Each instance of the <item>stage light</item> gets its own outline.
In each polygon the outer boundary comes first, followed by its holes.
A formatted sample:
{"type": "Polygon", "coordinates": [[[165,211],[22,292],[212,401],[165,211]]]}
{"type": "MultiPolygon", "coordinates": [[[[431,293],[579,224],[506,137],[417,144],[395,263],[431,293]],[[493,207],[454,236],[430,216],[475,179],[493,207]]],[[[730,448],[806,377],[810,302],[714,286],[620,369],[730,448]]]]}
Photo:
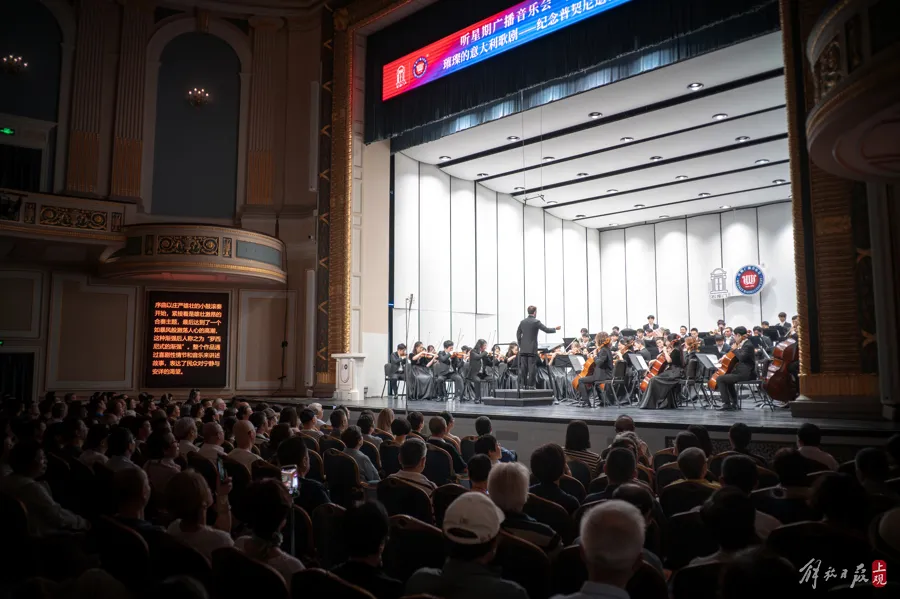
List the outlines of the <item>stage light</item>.
{"type": "Polygon", "coordinates": [[[607,193],[616,193],[619,191],[616,189],[609,189],[608,188],[607,193]]]}
{"type": "Polygon", "coordinates": [[[452,158],[449,156],[440,156],[439,159],[439,161],[444,161],[449,160],[452,158]]]}
{"type": "Polygon", "coordinates": [[[543,158],[544,163],[545,162],[549,162],[555,160],[555,157],[551,156],[547,156],[543,158]]]}
{"type": "Polygon", "coordinates": [[[576,218],[585,218],[585,215],[583,214],[580,214],[576,215],[576,218]]]}
{"type": "Polygon", "coordinates": [[[581,172],[583,173],[578,173],[577,177],[584,177],[588,176],[588,173],[581,172]]]}
{"type": "Polygon", "coordinates": [[[489,176],[488,175],[488,173],[479,173],[478,172],[477,177],[481,178],[489,176]]]}
{"type": "Polygon", "coordinates": [[[653,156],[649,159],[652,161],[658,161],[664,159],[660,156],[653,156]]]}
{"type": "Polygon", "coordinates": [[[621,138],[620,141],[625,143],[634,141],[634,139],[635,138],[626,136],[621,138]]]}
{"type": "Polygon", "coordinates": [[[696,91],[703,88],[704,84],[700,82],[692,82],[687,86],[689,90],[696,91]]]}
{"type": "Polygon", "coordinates": [[[511,136],[507,137],[508,142],[509,141],[517,141],[521,139],[517,136],[511,136]]]}
{"type": "Polygon", "coordinates": [[[669,218],[669,215],[660,215],[659,218],[662,219],[669,218]]]}
{"type": "Polygon", "coordinates": [[[554,201],[550,200],[552,201],[547,201],[547,204],[552,205],[554,205],[558,203],[557,201],[554,201]]]}
{"type": "Polygon", "coordinates": [[[787,183],[786,182],[786,181],[782,179],[775,179],[777,180],[773,180],[773,184],[779,185],[787,183]]]}
{"type": "Polygon", "coordinates": [[[188,91],[188,100],[191,105],[198,108],[208,104],[210,100],[209,93],[203,88],[194,88],[188,91]]]}
{"type": "Polygon", "coordinates": [[[728,115],[724,113],[717,113],[711,117],[715,120],[723,120],[729,117],[728,116],[728,115]]]}
{"type": "Polygon", "coordinates": [[[525,187],[523,187],[519,186],[514,188],[515,191],[521,191],[525,190],[525,187]]]}
{"type": "Polygon", "coordinates": [[[731,208],[731,206],[727,205],[723,205],[719,207],[721,208],[719,209],[726,210],[731,208]]]}
{"type": "Polygon", "coordinates": [[[766,164],[770,162],[768,159],[766,159],[762,158],[764,159],[759,159],[755,161],[755,164],[760,165],[762,164],[766,164]]]}
{"type": "Polygon", "coordinates": [[[740,136],[736,138],[735,137],[735,141],[741,143],[749,141],[751,138],[747,136],[740,136]]]}
{"type": "Polygon", "coordinates": [[[682,175],[680,175],[675,178],[675,179],[679,181],[688,179],[688,176],[682,175]]]}
{"type": "Polygon", "coordinates": [[[618,223],[611,223],[608,225],[613,227],[618,226],[618,223]]]}
{"type": "Polygon", "coordinates": [[[598,112],[592,112],[588,114],[591,119],[597,119],[602,117],[603,116],[602,113],[598,112]]]}
{"type": "Polygon", "coordinates": [[[703,192],[698,194],[699,197],[708,197],[712,194],[705,192],[703,192]]]}
{"type": "Polygon", "coordinates": [[[643,204],[637,204],[633,206],[635,207],[633,208],[639,208],[637,209],[644,208],[645,208],[645,205],[643,204]]]}

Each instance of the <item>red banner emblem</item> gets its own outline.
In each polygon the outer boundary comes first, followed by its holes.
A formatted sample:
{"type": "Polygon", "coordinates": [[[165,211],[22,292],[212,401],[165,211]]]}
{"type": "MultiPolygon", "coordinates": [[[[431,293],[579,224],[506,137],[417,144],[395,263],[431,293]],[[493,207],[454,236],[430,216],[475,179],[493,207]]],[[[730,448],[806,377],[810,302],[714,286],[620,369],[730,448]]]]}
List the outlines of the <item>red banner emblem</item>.
{"type": "Polygon", "coordinates": [[[874,560],[872,566],[872,586],[879,588],[887,586],[886,562],[881,560],[874,560]]]}

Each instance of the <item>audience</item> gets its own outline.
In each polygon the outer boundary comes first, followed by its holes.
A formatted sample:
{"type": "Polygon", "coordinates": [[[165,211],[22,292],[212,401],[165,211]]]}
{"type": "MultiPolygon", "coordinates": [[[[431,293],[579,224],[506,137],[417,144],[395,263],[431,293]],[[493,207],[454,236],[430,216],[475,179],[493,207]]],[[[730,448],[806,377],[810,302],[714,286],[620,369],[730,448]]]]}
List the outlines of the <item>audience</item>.
{"type": "Polygon", "coordinates": [[[797,446],[799,451],[802,456],[821,465],[823,469],[838,470],[839,465],[833,456],[821,449],[821,431],[816,425],[809,423],[804,423],[799,428],[797,434],[797,446]]]}
{"type": "MultiPolygon", "coordinates": [[[[492,423],[489,417],[485,416],[481,416],[475,420],[476,435],[480,437],[487,435],[493,435],[492,423]]],[[[518,460],[516,452],[512,450],[500,447],[501,455],[500,461],[505,463],[508,462],[514,462],[518,460]]]]}
{"type": "Polygon", "coordinates": [[[488,490],[487,486],[490,473],[492,469],[492,461],[486,454],[475,454],[468,460],[467,468],[471,490],[487,494],[488,490]]]}
{"type": "Polygon", "coordinates": [[[580,506],[578,499],[559,488],[559,481],[565,473],[566,467],[565,454],[560,446],[552,442],[539,447],[533,452],[530,463],[532,472],[538,483],[531,487],[530,492],[539,497],[558,504],[570,514],[574,513],[580,506]]]}
{"type": "MultiPolygon", "coordinates": [[[[757,465],[750,457],[742,455],[732,455],[725,458],[723,462],[721,480],[722,485],[738,488],[749,498],[758,485],[759,479],[757,465]]],[[[755,514],[755,529],[758,536],[763,540],[767,538],[773,529],[780,527],[782,523],[774,517],[758,510],[755,514]]]]}
{"type": "Polygon", "coordinates": [[[323,420],[324,414],[322,403],[314,402],[307,407],[313,411],[316,418],[316,425],[319,427],[324,427],[327,423],[323,420]]]}
{"type": "Polygon", "coordinates": [[[301,420],[298,416],[296,409],[293,407],[285,407],[281,412],[279,416],[279,424],[287,424],[293,433],[300,432],[300,424],[301,420]]]}
{"type": "Polygon", "coordinates": [[[560,547],[560,535],[550,527],[540,523],[523,512],[529,493],[529,474],[527,468],[517,463],[502,463],[491,469],[488,481],[488,493],[491,499],[504,513],[502,529],[508,533],[535,544],[549,554],[556,552],[560,547]]]}
{"type": "Polygon", "coordinates": [[[192,547],[210,560],[213,550],[223,547],[230,547],[234,544],[230,534],[232,524],[231,507],[228,500],[228,495],[231,489],[231,479],[218,483],[215,502],[211,491],[202,475],[190,469],[175,475],[169,482],[166,495],[168,511],[175,519],[169,526],[166,532],[192,547]],[[207,525],[207,510],[214,506],[216,518],[214,528],[207,525]]]}
{"type": "Polygon", "coordinates": [[[752,435],[750,427],[743,423],[734,423],[729,430],[729,441],[732,451],[743,454],[755,460],[757,464],[763,467],[768,467],[766,460],[760,456],[750,452],[749,447],[751,441],[752,435]]]}
{"type": "Polygon", "coordinates": [[[298,475],[298,489],[294,499],[294,503],[304,509],[308,515],[312,515],[315,509],[330,502],[329,494],[325,486],[319,481],[307,478],[310,468],[309,450],[301,438],[293,436],[280,443],[277,449],[277,463],[282,466],[296,466],[298,475]]]}
{"type": "Polygon", "coordinates": [[[349,426],[343,432],[341,436],[341,440],[346,446],[343,452],[355,460],[359,468],[359,473],[362,480],[370,482],[378,482],[380,478],[378,471],[372,463],[369,457],[364,454],[360,450],[364,442],[359,426],[349,426]]]}
{"type": "Polygon", "coordinates": [[[822,521],[837,528],[852,532],[865,533],[869,514],[867,503],[868,499],[865,491],[854,479],[847,475],[836,473],[829,473],[818,478],[813,485],[809,502],[811,507],[822,515],[822,521]]]}
{"type": "Polygon", "coordinates": [[[254,447],[255,437],[255,429],[252,423],[248,420],[240,420],[235,424],[233,433],[235,448],[227,454],[228,458],[235,461],[250,470],[253,462],[261,459],[261,457],[250,450],[254,447]]]}
{"type": "Polygon", "coordinates": [[[441,569],[423,568],[414,573],[406,584],[405,595],[430,595],[447,599],[528,599],[528,595],[524,588],[515,582],[503,579],[498,571],[488,566],[496,555],[498,539],[504,517],[503,513],[487,496],[480,493],[464,493],[450,505],[445,514],[442,529],[448,558],[441,569]]]}
{"type": "Polygon", "coordinates": [[[589,450],[591,446],[589,429],[587,425],[584,421],[577,420],[569,423],[566,433],[565,444],[565,457],[570,459],[579,461],[587,465],[593,477],[598,471],[598,467],[601,460],[599,455],[589,450]]]}
{"type": "Polygon", "coordinates": [[[704,451],[705,455],[709,458],[715,455],[709,434],[706,428],[701,425],[689,425],[686,429],[686,431],[693,434],[698,439],[700,448],[704,451]]]}
{"type": "Polygon", "coordinates": [[[424,440],[426,438],[421,434],[424,424],[424,415],[420,412],[414,411],[408,413],[407,417],[411,430],[411,434],[419,437],[424,440]]]}
{"type": "Polygon", "coordinates": [[[329,416],[331,427],[331,436],[341,439],[343,433],[348,427],[348,418],[346,413],[340,409],[334,409],[329,416]]]}
{"type": "Polygon", "coordinates": [[[857,453],[854,461],[857,479],[867,493],[871,495],[881,495],[900,502],[900,495],[885,484],[890,477],[890,466],[887,453],[881,449],[873,448],[864,448],[857,453]]]}
{"type": "Polygon", "coordinates": [[[677,456],[683,451],[690,448],[702,448],[700,441],[692,432],[685,431],[677,433],[674,444],[675,455],[677,456]]]}
{"type": "Polygon", "coordinates": [[[407,440],[407,436],[411,434],[411,427],[407,419],[397,418],[391,422],[390,431],[394,438],[394,443],[401,445],[407,440]]]}
{"type": "Polygon", "coordinates": [[[151,489],[162,498],[169,480],[181,471],[181,467],[174,461],[179,455],[179,447],[174,435],[169,432],[158,431],[151,434],[147,443],[147,460],[144,467],[151,489]]]}
{"type": "Polygon", "coordinates": [[[189,417],[180,418],[176,421],[173,429],[173,433],[178,441],[180,456],[186,459],[190,453],[199,451],[199,449],[194,443],[198,435],[197,426],[194,420],[189,417]]]}
{"type": "Polygon", "coordinates": [[[783,524],[787,524],[807,520],[817,520],[822,516],[809,506],[810,490],[807,481],[807,474],[809,470],[809,462],[795,448],[783,448],[776,452],[771,466],[779,479],[779,484],[774,487],[757,491],[753,493],[754,500],[759,510],[774,517],[783,524]]]}
{"type": "Polygon", "coordinates": [[[459,452],[454,444],[444,439],[448,429],[444,418],[437,416],[431,418],[429,422],[429,428],[431,435],[427,442],[447,451],[452,460],[453,468],[456,473],[461,473],[466,471],[466,464],[459,452]]]}
{"type": "Polygon", "coordinates": [[[366,502],[349,507],[343,517],[343,536],[346,540],[347,561],[332,569],[332,573],[344,580],[368,591],[374,595],[376,599],[397,599],[403,595],[403,583],[386,575],[381,566],[382,556],[388,537],[390,525],[387,513],[379,502],[366,502]]]}
{"type": "Polygon", "coordinates": [[[491,434],[485,434],[477,439],[474,444],[474,450],[475,454],[483,454],[489,457],[493,465],[501,462],[502,456],[502,450],[500,445],[496,438],[491,434]]]}
{"type": "Polygon", "coordinates": [[[138,468],[126,468],[117,472],[114,477],[114,486],[116,510],[115,519],[119,522],[140,533],[153,530],[162,530],[162,527],[156,526],[145,519],[145,509],[151,497],[151,488],[147,474],[138,468]]]}
{"type": "Polygon", "coordinates": [[[370,442],[378,449],[383,441],[380,437],[373,435],[375,427],[373,416],[371,412],[363,412],[359,417],[357,421],[357,425],[360,429],[364,440],[370,442]]]}
{"type": "Polygon", "coordinates": [[[262,410],[251,413],[249,420],[254,429],[254,444],[258,446],[269,441],[268,433],[270,429],[269,426],[269,420],[266,415],[262,410]]]}
{"type": "MultiPolygon", "coordinates": [[[[618,486],[610,498],[624,501],[638,508],[644,518],[645,524],[645,537],[647,528],[655,521],[663,521],[664,517],[658,509],[658,505],[650,489],[643,485],[636,482],[632,482],[618,486]]],[[[643,559],[657,570],[660,574],[664,575],[663,563],[657,555],[645,547],[643,551],[643,559]]]]}
{"type": "Polygon", "coordinates": [[[304,569],[304,565],[296,558],[282,551],[281,547],[283,539],[282,533],[292,509],[291,499],[285,487],[279,480],[265,479],[251,483],[247,488],[243,498],[243,511],[252,534],[238,538],[234,543],[235,547],[252,558],[269,565],[281,574],[290,590],[292,577],[295,573],[304,569]]]}
{"type": "Polygon", "coordinates": [[[621,485],[628,483],[637,478],[637,466],[635,456],[629,449],[618,447],[611,449],[603,466],[603,471],[607,478],[607,485],[604,490],[590,495],[586,498],[584,504],[605,499],[610,499],[617,488],[621,485]]]}
{"type": "Polygon", "coordinates": [[[199,450],[198,454],[215,464],[220,457],[224,457],[226,453],[223,447],[225,440],[225,432],[222,426],[214,422],[203,424],[202,430],[203,436],[203,444],[199,450]]]}
{"type": "Polygon", "coordinates": [[[410,437],[404,441],[400,448],[399,455],[401,470],[388,476],[391,478],[396,478],[413,485],[427,493],[430,497],[437,486],[422,474],[425,468],[427,449],[425,442],[416,437],[410,437]]]}
{"type": "Polygon", "coordinates": [[[448,411],[443,411],[438,415],[445,420],[447,428],[445,435],[445,437],[453,442],[458,447],[460,446],[461,440],[457,435],[451,434],[455,426],[455,420],[452,414],[448,411]]]}
{"type": "Polygon", "coordinates": [[[378,414],[376,422],[376,432],[386,433],[390,434],[395,417],[393,410],[389,408],[384,408],[378,414]]]}
{"type": "Polygon", "coordinates": [[[689,482],[695,483],[713,489],[719,489],[721,484],[705,479],[708,469],[707,456],[700,447],[690,447],[679,452],[677,462],[679,469],[686,478],[671,483],[672,485],[680,483],[689,482]]]}
{"type": "Polygon", "coordinates": [[[136,447],[134,436],[128,428],[122,427],[117,427],[112,430],[108,438],[108,446],[107,453],[109,458],[106,463],[106,467],[115,472],[119,471],[126,468],[139,468],[131,459],[136,447]]]}
{"type": "Polygon", "coordinates": [[[701,518],[707,530],[711,532],[720,549],[710,555],[693,559],[689,565],[698,565],[714,563],[727,562],[738,552],[752,545],[756,545],[760,542],[755,529],[755,509],[751,499],[738,488],[727,487],[717,490],[700,509],[701,518]]]}
{"type": "Polygon", "coordinates": [[[786,597],[802,596],[796,569],[789,561],[758,547],[753,547],[734,554],[724,567],[720,579],[719,595],[721,599],[758,599],[777,592],[786,597]]]}
{"type": "Polygon", "coordinates": [[[108,460],[106,454],[108,443],[109,431],[109,427],[103,424],[94,424],[89,430],[83,446],[83,450],[78,458],[80,462],[92,469],[95,463],[106,464],[108,460]]]}

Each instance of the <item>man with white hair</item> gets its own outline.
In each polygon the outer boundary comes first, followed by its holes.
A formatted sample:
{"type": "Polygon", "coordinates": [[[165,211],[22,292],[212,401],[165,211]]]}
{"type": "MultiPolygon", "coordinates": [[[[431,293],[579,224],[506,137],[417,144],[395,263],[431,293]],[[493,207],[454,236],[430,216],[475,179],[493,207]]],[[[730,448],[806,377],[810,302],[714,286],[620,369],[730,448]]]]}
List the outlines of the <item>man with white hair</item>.
{"type": "Polygon", "coordinates": [[[212,406],[220,416],[223,414],[227,407],[226,402],[222,398],[218,398],[214,400],[214,401],[212,406]]]}
{"type": "Polygon", "coordinates": [[[253,462],[262,458],[250,451],[254,444],[255,436],[255,429],[252,423],[246,420],[240,420],[233,426],[233,432],[236,448],[227,454],[227,457],[241,464],[250,470],[253,462]]]}
{"type": "Polygon", "coordinates": [[[178,441],[179,449],[181,457],[187,459],[188,453],[197,452],[198,448],[194,443],[197,436],[197,426],[194,419],[186,416],[178,419],[174,424],[173,433],[178,441]]]}
{"type": "Polygon", "coordinates": [[[218,458],[226,456],[222,446],[224,442],[224,430],[217,422],[209,422],[204,424],[202,430],[204,442],[198,451],[199,455],[209,460],[215,465],[218,458]]]}
{"type": "Polygon", "coordinates": [[[642,564],[643,548],[645,537],[645,520],[639,509],[627,502],[613,499],[594,507],[582,518],[580,530],[582,557],[588,571],[588,580],[579,592],[566,596],[566,599],[628,599],[629,595],[625,589],[627,583],[642,564]]]}
{"type": "Polygon", "coordinates": [[[511,463],[500,463],[492,467],[487,482],[488,494],[493,501],[504,513],[505,518],[501,528],[508,533],[535,544],[550,555],[560,548],[560,536],[550,527],[533,519],[523,512],[529,493],[529,472],[521,463],[511,463]]]}
{"type": "Polygon", "coordinates": [[[316,402],[309,404],[308,408],[310,408],[314,413],[316,417],[316,426],[319,427],[325,426],[327,423],[322,419],[324,415],[323,407],[321,403],[316,402]]]}

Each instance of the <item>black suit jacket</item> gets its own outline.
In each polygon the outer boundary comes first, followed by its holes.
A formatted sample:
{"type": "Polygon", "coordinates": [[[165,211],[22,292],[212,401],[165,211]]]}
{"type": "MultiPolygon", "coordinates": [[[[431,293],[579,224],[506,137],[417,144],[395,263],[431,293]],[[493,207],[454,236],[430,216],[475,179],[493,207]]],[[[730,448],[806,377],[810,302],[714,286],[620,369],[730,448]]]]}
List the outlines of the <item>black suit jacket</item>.
{"type": "Polygon", "coordinates": [[[432,438],[427,439],[427,443],[430,443],[448,452],[452,459],[454,471],[457,473],[461,473],[465,471],[468,466],[456,449],[454,445],[442,439],[432,438]]]}
{"type": "Polygon", "coordinates": [[[453,357],[449,352],[442,351],[438,353],[438,363],[435,369],[435,373],[442,376],[452,374],[457,368],[458,359],[453,357]]]}
{"type": "Polygon", "coordinates": [[[739,360],[737,366],[733,369],[732,373],[748,379],[754,378],[755,362],[755,349],[752,343],[745,341],[736,351],[736,358],[739,360]]]}
{"type": "Polygon", "coordinates": [[[727,354],[730,350],[730,346],[727,344],[725,344],[720,351],[716,346],[716,354],[718,358],[721,358],[727,354]]]}
{"type": "Polygon", "coordinates": [[[546,326],[534,316],[528,316],[520,322],[516,334],[519,347],[519,353],[524,354],[537,355],[537,340],[538,332],[541,331],[548,333],[552,333],[557,332],[555,328],[546,326]]]}
{"type": "Polygon", "coordinates": [[[467,374],[467,379],[475,381],[481,379],[480,373],[481,374],[485,366],[489,366],[493,363],[493,358],[490,352],[486,351],[482,352],[472,348],[469,355],[469,368],[467,374]]]}
{"type": "Polygon", "coordinates": [[[651,326],[649,323],[645,323],[642,327],[645,333],[649,333],[650,331],[659,329],[659,325],[655,323],[651,326]]]}

